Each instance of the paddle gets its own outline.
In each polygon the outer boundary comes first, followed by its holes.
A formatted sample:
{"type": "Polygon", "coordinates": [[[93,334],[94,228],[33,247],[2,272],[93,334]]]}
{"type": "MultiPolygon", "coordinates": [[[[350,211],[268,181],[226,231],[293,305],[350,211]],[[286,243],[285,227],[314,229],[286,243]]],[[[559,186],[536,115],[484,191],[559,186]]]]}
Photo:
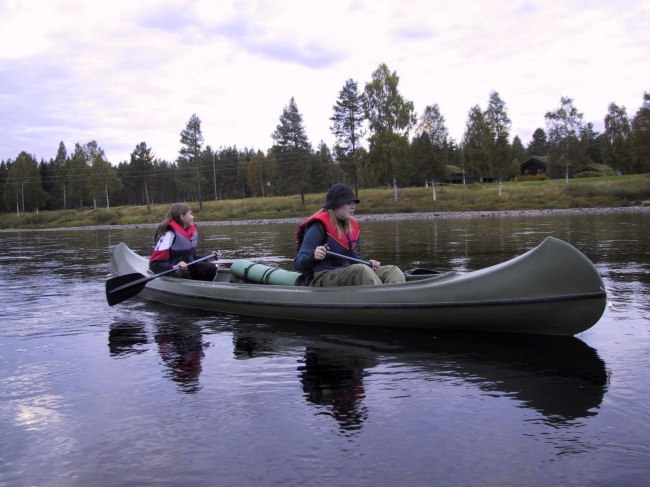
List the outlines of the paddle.
{"type": "Polygon", "coordinates": [[[359,259],[334,252],[327,250],[327,254],[331,256],[340,258],[348,260],[352,262],[354,262],[364,264],[369,266],[372,267],[372,265],[370,262],[359,259]]]}
{"type": "MultiPolygon", "coordinates": [[[[405,272],[405,275],[414,276],[418,276],[427,277],[433,275],[439,274],[442,272],[433,270],[420,268],[416,268],[405,272]]],[[[336,257],[346,259],[350,261],[367,265],[372,267],[370,262],[359,259],[334,252],[328,250],[326,254],[336,257]]]]}
{"type": "MultiPolygon", "coordinates": [[[[120,303],[136,295],[145,287],[146,283],[157,278],[173,272],[177,269],[172,268],[157,274],[146,276],[140,273],[133,273],[119,276],[109,279],[106,283],[106,298],[110,306],[120,303]]],[[[215,254],[210,254],[186,264],[189,266],[199,262],[214,258],[215,254]]]]}

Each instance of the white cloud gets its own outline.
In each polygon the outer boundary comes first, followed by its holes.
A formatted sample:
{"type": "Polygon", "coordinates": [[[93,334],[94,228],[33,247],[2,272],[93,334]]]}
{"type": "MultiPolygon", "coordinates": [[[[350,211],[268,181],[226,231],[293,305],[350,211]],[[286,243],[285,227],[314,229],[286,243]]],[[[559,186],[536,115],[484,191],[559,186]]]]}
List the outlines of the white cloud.
{"type": "Polygon", "coordinates": [[[544,113],[558,108],[561,96],[570,96],[587,120],[600,127],[610,102],[626,106],[631,117],[641,104],[650,67],[649,5],[641,0],[620,2],[588,1],[523,1],[516,2],[419,0],[402,4],[386,0],[318,3],[298,1],[138,1],[88,2],[80,0],[11,1],[0,5],[0,159],[14,158],[23,150],[45,159],[53,158],[62,139],[71,151],[74,144],[96,139],[113,163],[126,159],[137,144],[144,141],[161,157],[172,161],[178,155],[180,132],[194,112],[201,118],[205,143],[215,147],[235,145],[267,150],[284,105],[294,96],[313,146],[322,139],[331,146],[330,118],[337,95],[347,78],[354,78],[361,89],[381,62],[400,75],[400,90],[420,114],[427,105],[438,103],[453,138],[461,140],[469,109],[477,103],[485,108],[490,91],[497,90],[506,103],[513,124],[512,133],[527,143],[534,129],[544,126],[544,113]]]}

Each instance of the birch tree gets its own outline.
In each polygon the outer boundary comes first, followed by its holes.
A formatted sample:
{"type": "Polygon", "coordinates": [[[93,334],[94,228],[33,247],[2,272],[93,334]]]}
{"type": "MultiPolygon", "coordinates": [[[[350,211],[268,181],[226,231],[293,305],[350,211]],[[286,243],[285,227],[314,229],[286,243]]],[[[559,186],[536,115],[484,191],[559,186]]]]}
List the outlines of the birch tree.
{"type": "Polygon", "coordinates": [[[582,156],[581,149],[580,135],[583,128],[583,114],[578,111],[573,104],[573,99],[568,97],[561,97],[561,103],[559,108],[554,111],[546,113],[545,117],[550,146],[550,155],[552,164],[561,167],[563,166],[565,170],[565,180],[568,185],[570,171],[576,167],[582,156]]]}
{"type": "Polygon", "coordinates": [[[395,71],[391,72],[385,64],[381,64],[372,75],[372,80],[365,85],[364,96],[364,108],[365,116],[368,120],[371,135],[369,139],[370,145],[370,158],[374,164],[379,166],[378,174],[386,178],[392,178],[394,201],[398,199],[398,176],[400,161],[406,161],[409,147],[408,134],[417,121],[413,103],[405,99],[398,90],[399,78],[395,71]]]}

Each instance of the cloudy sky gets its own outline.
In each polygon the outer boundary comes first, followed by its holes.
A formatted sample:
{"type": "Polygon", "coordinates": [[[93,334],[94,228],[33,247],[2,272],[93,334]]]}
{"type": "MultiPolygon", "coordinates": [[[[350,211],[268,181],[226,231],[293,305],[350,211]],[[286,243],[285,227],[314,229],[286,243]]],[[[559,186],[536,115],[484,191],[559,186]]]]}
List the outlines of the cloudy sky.
{"type": "Polygon", "coordinates": [[[361,91],[381,62],[399,74],[401,95],[412,101],[419,116],[427,105],[438,103],[452,138],[461,141],[469,109],[478,103],[485,110],[490,92],[496,90],[505,102],[512,122],[511,136],[518,135],[526,146],[535,128],[545,128],[544,113],[559,108],[561,96],[573,97],[576,108],[600,130],[610,102],[625,106],[630,117],[641,107],[644,91],[650,91],[650,3],[646,0],[359,0],[337,1],[115,0],[100,2],[85,0],[0,0],[0,160],[14,159],[22,150],[46,160],[54,157],[61,140],[71,154],[75,144],[96,140],[112,163],[128,160],[135,146],[144,140],[161,159],[176,160],[180,146],[180,133],[194,112],[201,118],[205,144],[267,150],[283,109],[294,96],[312,145],[333,144],[329,116],[346,79],[355,79],[361,91]]]}

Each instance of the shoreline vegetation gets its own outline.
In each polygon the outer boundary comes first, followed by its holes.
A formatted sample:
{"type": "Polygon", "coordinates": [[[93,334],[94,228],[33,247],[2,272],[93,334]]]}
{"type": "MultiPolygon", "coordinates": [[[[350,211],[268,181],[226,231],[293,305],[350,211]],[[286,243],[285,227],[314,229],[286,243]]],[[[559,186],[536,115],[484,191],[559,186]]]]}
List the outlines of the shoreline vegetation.
{"type": "MultiPolygon", "coordinates": [[[[392,188],[361,189],[358,194],[361,201],[357,208],[356,217],[359,221],[409,219],[460,218],[616,212],[650,212],[650,174],[571,179],[568,184],[563,180],[535,181],[519,181],[465,185],[437,185],[433,187],[404,188],[399,190],[398,201],[394,201],[392,188]]],[[[165,217],[169,204],[159,204],[105,208],[89,208],[66,210],[0,214],[0,231],[64,229],[77,229],[156,226],[165,217]]],[[[197,201],[190,201],[198,224],[207,225],[267,224],[285,222],[299,222],[322,207],[325,194],[306,194],[304,206],[299,196],[243,198],[230,200],[204,201],[202,210],[197,201]]]]}

